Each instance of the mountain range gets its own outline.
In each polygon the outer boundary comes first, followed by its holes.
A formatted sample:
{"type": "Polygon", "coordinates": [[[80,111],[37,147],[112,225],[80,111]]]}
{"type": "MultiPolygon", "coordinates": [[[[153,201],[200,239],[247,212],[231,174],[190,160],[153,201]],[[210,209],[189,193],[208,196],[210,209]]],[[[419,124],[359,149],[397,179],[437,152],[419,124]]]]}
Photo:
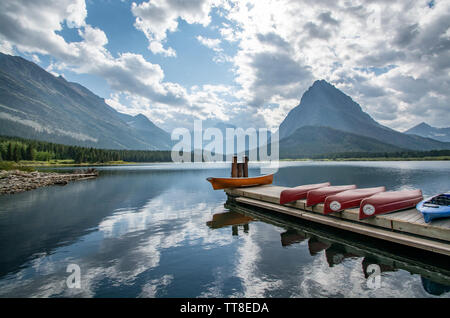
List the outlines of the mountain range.
{"type": "Polygon", "coordinates": [[[433,127],[423,122],[405,131],[406,134],[413,134],[428,138],[430,138],[444,142],[450,142],[450,127],[444,128],[439,128],[433,127]]]}
{"type": "MultiPolygon", "coordinates": [[[[142,114],[134,116],[118,112],[107,104],[105,100],[79,84],[66,81],[62,76],[56,77],[34,63],[20,57],[0,53],[0,134],[65,144],[111,149],[154,150],[169,150],[173,144],[169,133],[158,127],[142,114]]],[[[449,128],[443,129],[434,128],[423,123],[403,133],[381,125],[362,109],[352,98],[324,80],[317,80],[303,95],[299,104],[290,111],[279,127],[280,151],[282,157],[290,157],[341,152],[389,152],[413,150],[427,150],[450,149],[449,128]]],[[[204,122],[204,126],[211,126],[219,129],[225,135],[226,128],[236,128],[230,123],[204,122]]],[[[229,140],[224,140],[224,150],[229,140]]]]}
{"type": "Polygon", "coordinates": [[[143,115],[132,116],[118,112],[104,102],[106,101],[79,84],[66,81],[62,76],[56,77],[35,64],[20,57],[0,54],[0,134],[16,136],[64,144],[113,149],[155,150],[160,149],[171,149],[172,144],[169,134],[155,125],[143,115]]]}

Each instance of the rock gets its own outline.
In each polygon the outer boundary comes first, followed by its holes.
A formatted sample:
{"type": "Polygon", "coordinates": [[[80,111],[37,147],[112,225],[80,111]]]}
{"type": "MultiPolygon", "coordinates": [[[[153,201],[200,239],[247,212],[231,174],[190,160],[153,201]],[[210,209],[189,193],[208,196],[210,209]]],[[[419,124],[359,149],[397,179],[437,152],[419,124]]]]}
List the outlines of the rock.
{"type": "Polygon", "coordinates": [[[82,173],[67,174],[36,172],[38,171],[31,172],[17,171],[19,170],[9,171],[0,171],[0,194],[10,194],[34,189],[39,187],[51,185],[67,185],[69,181],[73,181],[88,178],[86,177],[93,178],[99,175],[95,169],[88,169],[82,173]]]}

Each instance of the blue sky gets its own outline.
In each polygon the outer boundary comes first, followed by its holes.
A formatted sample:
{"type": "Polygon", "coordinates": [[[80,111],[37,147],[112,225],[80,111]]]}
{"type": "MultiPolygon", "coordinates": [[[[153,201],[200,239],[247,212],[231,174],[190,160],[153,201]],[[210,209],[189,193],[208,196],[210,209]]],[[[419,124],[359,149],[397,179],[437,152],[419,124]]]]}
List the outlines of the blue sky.
{"type": "MultiPolygon", "coordinates": [[[[211,14],[213,21],[207,28],[200,25],[187,23],[183,20],[179,21],[178,31],[171,34],[166,41],[167,45],[174,48],[178,54],[176,58],[168,58],[159,54],[152,53],[148,48],[148,42],[144,34],[134,27],[135,18],[130,9],[130,1],[122,1],[101,0],[99,1],[86,1],[87,16],[86,23],[102,30],[108,35],[108,43],[104,46],[113,56],[118,57],[120,53],[127,51],[140,54],[153,63],[158,64],[163,68],[166,81],[176,82],[186,87],[209,84],[218,85],[218,84],[233,85],[232,63],[217,63],[213,61],[215,55],[214,51],[203,45],[195,38],[199,35],[208,38],[216,38],[220,37],[217,27],[223,20],[214,10],[211,14]]],[[[69,71],[64,71],[64,75],[67,80],[77,82],[87,87],[100,96],[107,97],[113,93],[105,80],[97,76],[88,74],[79,74],[69,71]]],[[[68,42],[75,42],[83,40],[77,30],[64,24],[61,31],[57,32],[68,42]]],[[[231,44],[226,44],[223,49],[230,55],[237,49],[231,44]]],[[[43,56],[39,55],[42,61],[41,66],[48,67],[49,61],[44,62],[43,56]]]]}
{"type": "Polygon", "coordinates": [[[192,127],[194,119],[202,119],[212,124],[222,121],[242,127],[277,127],[292,108],[297,106],[302,95],[316,79],[325,79],[349,95],[379,122],[397,130],[405,130],[423,121],[438,127],[448,126],[450,107],[450,3],[446,1],[432,1],[418,0],[403,2],[348,0],[331,1],[269,0],[157,0],[131,1],[109,0],[37,0],[32,2],[24,0],[3,0],[0,4],[0,51],[32,60],[50,72],[86,86],[119,111],[134,114],[142,113],[168,132],[177,127],[192,127]]]}

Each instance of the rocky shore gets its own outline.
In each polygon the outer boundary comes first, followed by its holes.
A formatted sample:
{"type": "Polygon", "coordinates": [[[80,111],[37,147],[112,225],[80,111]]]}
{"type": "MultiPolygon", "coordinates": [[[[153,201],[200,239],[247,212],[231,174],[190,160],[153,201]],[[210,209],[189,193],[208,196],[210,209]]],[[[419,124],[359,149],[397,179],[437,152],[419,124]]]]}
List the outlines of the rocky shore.
{"type": "Polygon", "coordinates": [[[65,185],[72,181],[89,179],[98,177],[98,172],[94,169],[89,169],[85,170],[79,170],[72,173],[37,172],[39,171],[27,172],[16,170],[7,171],[3,170],[0,170],[0,194],[11,194],[30,190],[51,185],[65,185]]]}

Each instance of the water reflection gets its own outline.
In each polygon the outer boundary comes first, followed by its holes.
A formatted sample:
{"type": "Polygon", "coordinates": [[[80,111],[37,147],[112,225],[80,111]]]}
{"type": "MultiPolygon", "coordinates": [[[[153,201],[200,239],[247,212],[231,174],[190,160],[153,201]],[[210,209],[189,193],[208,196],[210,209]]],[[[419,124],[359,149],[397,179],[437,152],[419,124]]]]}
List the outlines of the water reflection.
{"type": "Polygon", "coordinates": [[[280,234],[281,238],[281,245],[284,247],[297,243],[301,243],[309,237],[304,233],[300,233],[299,231],[292,229],[287,229],[286,231],[280,234]]]}
{"type": "MultiPolygon", "coordinates": [[[[428,261],[418,260],[401,251],[383,252],[384,246],[364,245],[356,237],[343,240],[338,236],[280,221],[249,213],[235,213],[224,208],[226,197],[222,191],[212,191],[205,178],[214,175],[229,175],[229,169],[197,166],[191,170],[169,165],[138,166],[102,168],[99,179],[76,182],[63,187],[47,187],[10,196],[0,196],[0,297],[335,297],[426,297],[437,295],[448,298],[449,272],[448,264],[432,258],[428,261]],[[380,265],[385,287],[375,291],[368,290],[365,284],[366,278],[370,271],[364,263],[380,265]],[[73,262],[81,267],[81,289],[69,289],[66,285],[66,268],[73,262]],[[421,276],[425,282],[422,288],[421,276]]],[[[443,187],[447,190],[450,165],[444,162],[442,169],[435,169],[433,164],[423,164],[432,168],[399,167],[389,164],[364,167],[356,165],[297,163],[283,163],[274,183],[279,185],[300,184],[304,178],[326,179],[342,185],[349,179],[361,186],[386,180],[393,185],[396,177],[401,176],[405,183],[399,186],[435,189],[443,187]]]]}
{"type": "MultiPolygon", "coordinates": [[[[82,236],[89,237],[89,233],[94,232],[99,224],[104,236],[113,235],[107,231],[119,231],[127,232],[127,229],[114,228],[107,222],[121,217],[126,218],[131,213],[145,205],[146,201],[150,201],[163,193],[170,182],[168,176],[160,176],[164,182],[157,184],[148,181],[148,175],[143,174],[134,178],[132,183],[123,183],[123,179],[104,175],[95,182],[81,181],[66,187],[41,188],[34,191],[15,195],[14,200],[5,210],[0,210],[0,218],[4,220],[0,224],[0,278],[6,274],[12,272],[34,255],[49,254],[56,248],[73,244],[82,236]],[[116,211],[114,216],[108,218],[112,211],[116,211]]],[[[141,226],[146,224],[145,220],[133,218],[134,226],[141,226]]],[[[133,226],[130,222],[116,222],[122,226],[133,226]]]]}
{"type": "Polygon", "coordinates": [[[432,280],[422,277],[421,278],[422,284],[424,288],[428,293],[432,295],[439,296],[450,291],[450,286],[434,282],[432,280]]]}
{"type": "MultiPolygon", "coordinates": [[[[0,198],[5,204],[0,204],[0,296],[33,297],[67,296],[88,297],[96,296],[159,297],[164,296],[167,285],[184,285],[187,280],[195,280],[190,275],[174,283],[174,272],[180,275],[183,270],[174,270],[178,262],[168,265],[163,253],[170,250],[177,260],[186,259],[184,269],[190,270],[188,258],[196,253],[189,250],[189,245],[196,246],[196,242],[200,241],[201,251],[227,244],[227,240],[221,240],[218,236],[206,235],[207,230],[197,226],[205,223],[208,211],[223,210],[223,204],[219,203],[222,197],[219,193],[212,193],[205,202],[192,194],[193,189],[187,184],[197,173],[190,171],[154,171],[150,173],[130,171],[113,173],[103,172],[100,178],[90,181],[73,183],[65,187],[51,187],[20,194],[11,201],[9,196],[0,198]],[[81,267],[82,290],[68,289],[65,283],[67,264],[76,263],[81,267]],[[185,250],[178,249],[185,244],[185,250]]],[[[180,290],[178,296],[195,295],[199,291],[180,290]]],[[[209,185],[205,183],[200,191],[204,192],[209,185]]]]}
{"type": "MultiPolygon", "coordinates": [[[[431,295],[439,296],[450,291],[450,272],[448,266],[440,267],[433,264],[433,260],[425,266],[424,263],[419,263],[415,260],[405,261],[405,255],[401,261],[399,261],[398,251],[393,251],[390,255],[389,248],[384,248],[382,252],[383,256],[377,255],[377,250],[371,247],[372,252],[351,245],[347,245],[351,240],[343,244],[337,241],[333,240],[332,235],[328,238],[322,229],[320,235],[315,235],[311,227],[303,230],[301,223],[295,224],[295,228],[291,227],[292,222],[287,222],[281,217],[271,215],[269,216],[263,212],[255,212],[251,207],[239,208],[228,203],[227,207],[231,209],[230,212],[222,213],[213,215],[213,220],[228,220],[220,223],[220,227],[224,227],[229,226],[234,227],[246,220],[256,222],[264,222],[274,224],[281,226],[286,230],[280,234],[282,248],[304,243],[307,239],[307,245],[309,253],[311,257],[318,257],[323,253],[330,269],[349,260],[360,262],[363,275],[366,280],[375,274],[394,273],[401,270],[420,275],[421,282],[424,290],[431,295]],[[373,264],[377,267],[377,271],[373,271],[373,264]],[[240,212],[233,210],[237,208],[240,212]],[[278,221],[274,223],[274,219],[278,221]]],[[[208,221],[208,227],[215,223],[212,221],[208,221]]],[[[442,259],[446,257],[435,256],[442,259]]],[[[448,259],[442,260],[445,263],[448,259]]]]}
{"type": "Polygon", "coordinates": [[[359,256],[347,251],[345,247],[345,246],[335,243],[333,243],[332,245],[325,250],[326,259],[329,266],[332,267],[335,265],[341,264],[345,259],[350,258],[358,258],[359,256]]]}
{"type": "Polygon", "coordinates": [[[363,260],[362,261],[362,269],[364,273],[364,278],[369,278],[369,277],[371,273],[368,269],[369,269],[370,265],[378,265],[378,267],[381,273],[386,272],[393,272],[397,271],[397,267],[396,269],[393,263],[391,264],[380,263],[382,262],[370,256],[365,256],[363,260]]]}
{"type": "Polygon", "coordinates": [[[253,221],[253,218],[244,215],[236,212],[232,212],[227,212],[214,214],[211,221],[206,222],[206,225],[212,229],[218,229],[224,227],[231,226],[233,236],[238,236],[239,227],[241,227],[244,233],[249,233],[249,223],[253,221]]]}

